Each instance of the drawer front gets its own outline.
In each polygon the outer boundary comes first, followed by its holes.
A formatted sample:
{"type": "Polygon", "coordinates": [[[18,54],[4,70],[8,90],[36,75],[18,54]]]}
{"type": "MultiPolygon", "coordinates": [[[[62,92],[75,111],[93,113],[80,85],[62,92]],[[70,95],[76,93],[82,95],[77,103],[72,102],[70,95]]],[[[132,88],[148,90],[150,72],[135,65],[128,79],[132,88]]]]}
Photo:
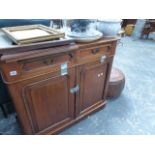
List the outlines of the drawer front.
{"type": "Polygon", "coordinates": [[[113,55],[112,49],[111,48],[111,44],[106,44],[108,45],[104,45],[96,47],[84,49],[79,50],[77,53],[77,58],[80,59],[85,59],[89,57],[92,57],[98,55],[104,55],[108,56],[113,55]]]}
{"type": "MultiPolygon", "coordinates": [[[[5,83],[9,83],[16,82],[42,75],[52,72],[60,71],[61,69],[61,64],[63,64],[67,62],[68,66],[68,67],[72,66],[73,59],[73,55],[71,54],[63,54],[65,55],[43,57],[27,60],[25,60],[3,64],[3,68],[2,72],[3,80],[5,83]]],[[[61,72],[60,73],[61,75],[61,72]]]]}
{"type": "Polygon", "coordinates": [[[23,74],[24,72],[28,72],[35,71],[39,69],[39,70],[44,69],[47,67],[55,67],[60,65],[65,62],[71,62],[72,60],[71,56],[69,54],[60,56],[52,57],[46,57],[39,59],[30,60],[18,62],[21,64],[22,68],[22,69],[23,74]]]}

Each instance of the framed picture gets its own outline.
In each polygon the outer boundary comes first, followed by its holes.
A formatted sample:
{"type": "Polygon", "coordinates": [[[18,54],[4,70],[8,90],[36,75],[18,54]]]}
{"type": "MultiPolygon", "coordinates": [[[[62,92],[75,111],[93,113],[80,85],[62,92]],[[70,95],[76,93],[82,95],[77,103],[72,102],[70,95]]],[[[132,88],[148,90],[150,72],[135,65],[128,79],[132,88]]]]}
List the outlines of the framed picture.
{"type": "Polygon", "coordinates": [[[2,30],[14,43],[19,44],[25,44],[38,42],[50,40],[54,40],[62,38],[64,38],[65,34],[65,33],[55,29],[47,27],[43,25],[29,25],[25,26],[20,26],[12,27],[2,28],[2,30]]]}

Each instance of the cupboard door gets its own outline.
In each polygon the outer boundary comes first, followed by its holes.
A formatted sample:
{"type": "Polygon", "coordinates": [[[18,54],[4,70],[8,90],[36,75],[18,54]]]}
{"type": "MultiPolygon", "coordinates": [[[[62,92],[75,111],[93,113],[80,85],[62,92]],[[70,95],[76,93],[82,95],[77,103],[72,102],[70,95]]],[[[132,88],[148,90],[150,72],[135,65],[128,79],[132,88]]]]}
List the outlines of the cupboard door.
{"type": "Polygon", "coordinates": [[[74,84],[75,74],[75,69],[73,68],[69,70],[69,74],[67,75],[61,76],[60,74],[57,76],[52,77],[52,75],[51,74],[51,78],[45,79],[35,82],[32,83],[28,85],[24,88],[24,94],[25,104],[30,117],[31,122],[34,133],[39,133],[39,134],[50,131],[55,130],[64,126],[72,120],[74,115],[74,95],[70,93],[70,88],[75,86],[75,82],[74,84]]]}
{"type": "Polygon", "coordinates": [[[102,104],[103,106],[105,103],[105,94],[106,88],[108,81],[109,76],[109,72],[111,68],[111,64],[112,60],[108,61],[104,62],[106,63],[101,64],[99,61],[87,64],[84,65],[80,67],[78,72],[79,72],[80,75],[79,80],[80,85],[79,100],[76,101],[80,104],[76,103],[77,110],[76,113],[77,115],[86,113],[90,111],[94,111],[92,110],[96,108],[94,107],[98,107],[102,104]]]}

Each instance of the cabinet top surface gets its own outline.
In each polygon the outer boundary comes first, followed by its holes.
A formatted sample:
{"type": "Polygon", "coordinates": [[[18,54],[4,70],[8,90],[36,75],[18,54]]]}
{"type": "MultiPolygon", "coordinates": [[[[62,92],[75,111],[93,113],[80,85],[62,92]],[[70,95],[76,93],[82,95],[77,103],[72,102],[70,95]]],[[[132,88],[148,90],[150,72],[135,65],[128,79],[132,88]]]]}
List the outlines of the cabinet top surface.
{"type": "MultiPolygon", "coordinates": [[[[9,39],[1,30],[0,33],[0,50],[5,49],[17,47],[23,47],[37,44],[39,43],[28,44],[26,45],[17,45],[13,44],[11,39],[9,39]]],[[[103,42],[104,40],[104,42],[108,41],[106,42],[111,41],[118,40],[121,38],[117,37],[111,37],[107,38],[103,38],[97,41],[94,42],[103,42]]],[[[77,43],[78,46],[82,46],[86,44],[90,44],[92,42],[88,43],[90,42],[86,43],[77,43]]]]}
{"type": "Polygon", "coordinates": [[[50,49],[50,54],[60,53],[63,52],[72,51],[84,48],[96,46],[101,44],[112,43],[110,42],[115,42],[120,39],[119,37],[107,38],[103,38],[97,41],[86,43],[75,43],[73,40],[70,44],[62,46],[56,45],[58,46],[53,47],[54,43],[52,41],[37,43],[30,44],[24,45],[13,45],[11,40],[2,32],[0,32],[0,53],[1,57],[3,55],[19,55],[20,53],[21,57],[25,53],[27,54],[25,55],[31,54],[33,52],[34,55],[35,51],[40,54],[40,52],[42,56],[44,54],[42,49],[46,49],[46,53],[48,53],[48,49],[50,49]]]}

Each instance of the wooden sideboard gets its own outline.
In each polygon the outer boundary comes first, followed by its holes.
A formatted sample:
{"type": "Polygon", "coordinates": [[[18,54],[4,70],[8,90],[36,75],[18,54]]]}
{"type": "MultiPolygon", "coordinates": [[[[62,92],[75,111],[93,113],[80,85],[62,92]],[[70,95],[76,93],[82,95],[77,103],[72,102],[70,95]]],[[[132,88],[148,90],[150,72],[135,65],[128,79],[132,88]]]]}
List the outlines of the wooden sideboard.
{"type": "Polygon", "coordinates": [[[50,43],[48,46],[35,46],[35,45],[19,47],[12,47],[0,49],[1,57],[0,66],[2,79],[6,83],[13,101],[24,134],[55,134],[61,131],[65,128],[78,121],[93,112],[103,107],[106,103],[107,86],[113,60],[116,45],[118,38],[110,38],[108,39],[102,39],[95,42],[78,44],[80,43],[72,43],[68,45],[62,46],[50,47],[50,43]]]}

